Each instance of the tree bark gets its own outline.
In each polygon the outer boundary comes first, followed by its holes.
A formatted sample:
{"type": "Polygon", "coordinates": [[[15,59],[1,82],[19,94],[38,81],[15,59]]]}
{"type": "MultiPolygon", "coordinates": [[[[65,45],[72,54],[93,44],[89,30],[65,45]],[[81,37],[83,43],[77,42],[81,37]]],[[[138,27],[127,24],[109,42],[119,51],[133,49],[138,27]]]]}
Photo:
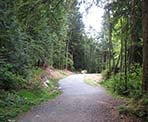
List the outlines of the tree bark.
{"type": "Polygon", "coordinates": [[[128,56],[129,60],[128,58],[129,62],[129,67],[128,65],[129,70],[133,71],[132,70],[131,65],[135,67],[137,63],[141,65],[142,65],[142,46],[139,44],[141,43],[140,36],[141,36],[140,31],[141,33],[139,26],[140,28],[140,24],[141,20],[140,17],[142,16],[138,15],[141,13],[138,8],[137,6],[140,6],[141,4],[140,5],[138,1],[140,0],[131,0],[131,4],[130,2],[131,7],[130,20],[130,33],[131,37],[130,46],[127,48],[129,48],[128,50],[129,58],[128,56]]]}
{"type": "Polygon", "coordinates": [[[114,67],[114,71],[113,69],[114,72],[114,76],[115,75],[119,72],[118,66],[120,62],[121,56],[121,51],[117,60],[117,62],[114,67]]]}
{"type": "Polygon", "coordinates": [[[143,0],[143,73],[142,84],[142,88],[144,92],[147,92],[148,90],[148,0],[143,0]]]}
{"type": "Polygon", "coordinates": [[[131,23],[130,21],[131,27],[131,43],[130,54],[130,58],[129,63],[131,64],[137,62],[135,60],[136,58],[135,57],[137,54],[138,53],[134,50],[136,50],[135,47],[137,43],[138,39],[138,34],[136,28],[137,21],[136,14],[135,5],[136,7],[136,1],[134,0],[132,0],[131,5],[131,9],[132,7],[131,12],[131,23]]]}
{"type": "Polygon", "coordinates": [[[66,58],[65,56],[66,60],[66,64],[65,68],[68,69],[68,60],[69,56],[68,58],[69,48],[69,42],[70,40],[68,38],[66,45],[66,58]]]}
{"type": "MultiPolygon", "coordinates": [[[[121,47],[120,52],[121,56],[120,59],[121,57],[120,62],[120,72],[124,71],[123,70],[123,37],[121,37],[121,47]]],[[[123,32],[123,28],[121,28],[121,34],[123,32]]],[[[122,26],[122,18],[120,21],[120,22],[122,26]]]]}
{"type": "Polygon", "coordinates": [[[124,60],[124,73],[125,87],[125,92],[127,89],[127,40],[125,40],[124,45],[124,51],[125,55],[124,60]]]}

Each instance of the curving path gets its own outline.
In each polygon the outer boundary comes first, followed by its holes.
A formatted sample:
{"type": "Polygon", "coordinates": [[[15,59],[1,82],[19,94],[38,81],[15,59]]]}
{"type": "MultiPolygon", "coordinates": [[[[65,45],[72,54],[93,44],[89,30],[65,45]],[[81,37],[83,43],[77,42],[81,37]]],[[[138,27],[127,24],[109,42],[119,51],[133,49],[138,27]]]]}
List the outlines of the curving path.
{"type": "Polygon", "coordinates": [[[34,108],[27,113],[20,117],[19,116],[18,122],[120,122],[120,119],[116,110],[116,108],[121,102],[108,95],[105,90],[101,87],[93,87],[88,85],[84,83],[83,78],[84,80],[84,76],[83,74],[79,74],[77,75],[73,75],[61,80],[60,81],[59,83],[62,88],[63,92],[63,94],[55,99],[42,104],[34,108]]]}

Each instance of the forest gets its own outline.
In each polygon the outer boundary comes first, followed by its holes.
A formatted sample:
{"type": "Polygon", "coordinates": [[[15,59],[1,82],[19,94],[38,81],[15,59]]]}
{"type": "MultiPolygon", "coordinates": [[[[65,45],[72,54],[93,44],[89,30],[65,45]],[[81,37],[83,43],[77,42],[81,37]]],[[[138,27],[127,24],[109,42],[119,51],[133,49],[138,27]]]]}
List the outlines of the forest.
{"type": "Polygon", "coordinates": [[[16,93],[25,89],[29,90],[42,89],[40,85],[40,80],[35,81],[35,77],[45,70],[49,67],[63,70],[66,69],[75,72],[79,72],[82,70],[86,70],[90,73],[102,73],[105,81],[101,84],[119,95],[134,99],[129,104],[133,104],[141,106],[135,110],[136,116],[148,119],[148,63],[148,0],[107,0],[109,1],[101,0],[94,0],[88,3],[86,10],[87,12],[91,7],[92,3],[99,7],[104,8],[104,12],[101,31],[95,38],[87,35],[85,32],[85,26],[82,20],[82,13],[80,13],[79,8],[80,4],[85,3],[85,0],[78,1],[76,0],[2,0],[0,3],[0,92],[2,93],[0,96],[0,121],[5,121],[10,118],[15,116],[21,111],[15,110],[14,116],[9,113],[5,115],[3,114],[8,112],[2,108],[7,105],[6,109],[15,104],[12,102],[18,102],[22,101],[20,96],[16,93]]]}
{"type": "Polygon", "coordinates": [[[1,28],[0,39],[1,37],[0,46],[0,52],[1,60],[0,58],[1,70],[1,87],[5,89],[12,89],[9,87],[15,88],[15,84],[21,80],[29,80],[32,70],[39,68],[45,68],[49,65],[55,67],[53,68],[76,70],[87,68],[90,72],[95,72],[99,69],[96,68],[98,60],[96,56],[98,48],[92,38],[88,38],[84,33],[84,26],[81,19],[81,15],[78,10],[77,3],[76,1],[65,1],[67,2],[59,1],[41,1],[43,0],[35,1],[9,1],[1,1],[1,28]],[[94,60],[88,60],[93,58],[94,56],[94,60]],[[14,86],[11,85],[14,83],[14,86]]]}

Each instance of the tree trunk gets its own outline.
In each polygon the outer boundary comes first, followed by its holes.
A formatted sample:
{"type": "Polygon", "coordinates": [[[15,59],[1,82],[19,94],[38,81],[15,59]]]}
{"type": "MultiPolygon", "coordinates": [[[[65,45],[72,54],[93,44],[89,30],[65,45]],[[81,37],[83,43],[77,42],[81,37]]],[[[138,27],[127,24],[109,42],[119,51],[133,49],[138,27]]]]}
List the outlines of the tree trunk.
{"type": "Polygon", "coordinates": [[[121,51],[117,60],[117,62],[114,67],[114,71],[113,69],[114,72],[114,76],[115,75],[119,72],[118,64],[119,65],[121,57],[121,51]]]}
{"type": "MultiPolygon", "coordinates": [[[[124,71],[123,70],[123,45],[124,47],[123,42],[123,36],[121,39],[121,44],[120,55],[121,55],[120,59],[121,57],[120,62],[120,72],[124,71]]],[[[122,26],[122,18],[120,21],[120,22],[122,26]]],[[[122,34],[123,30],[123,28],[121,31],[122,34]]]]}
{"type": "Polygon", "coordinates": [[[68,60],[69,56],[68,58],[69,48],[69,40],[68,38],[66,45],[66,58],[65,56],[66,60],[66,64],[65,68],[68,69],[68,60]]]}
{"type": "Polygon", "coordinates": [[[143,0],[143,73],[142,84],[142,88],[144,92],[148,91],[148,0],[143,0]]]}
{"type": "Polygon", "coordinates": [[[112,37],[112,25],[110,12],[109,10],[107,11],[109,23],[108,26],[109,31],[108,34],[108,39],[109,43],[108,41],[109,45],[109,51],[108,49],[109,53],[109,72],[111,73],[113,69],[114,63],[113,50],[112,37]],[[113,61],[113,65],[112,63],[113,61]]]}
{"type": "Polygon", "coordinates": [[[127,40],[125,40],[124,43],[124,51],[125,55],[124,60],[124,73],[125,87],[125,92],[127,89],[127,40]]]}
{"type": "Polygon", "coordinates": [[[132,0],[131,3],[131,9],[132,7],[131,12],[131,18],[130,22],[131,28],[131,44],[129,52],[130,53],[129,56],[129,65],[135,63],[137,63],[136,58],[136,57],[138,54],[138,52],[136,50],[136,46],[138,42],[138,33],[136,29],[137,25],[136,27],[137,22],[136,13],[136,6],[135,8],[136,4],[136,0],[132,0]]]}

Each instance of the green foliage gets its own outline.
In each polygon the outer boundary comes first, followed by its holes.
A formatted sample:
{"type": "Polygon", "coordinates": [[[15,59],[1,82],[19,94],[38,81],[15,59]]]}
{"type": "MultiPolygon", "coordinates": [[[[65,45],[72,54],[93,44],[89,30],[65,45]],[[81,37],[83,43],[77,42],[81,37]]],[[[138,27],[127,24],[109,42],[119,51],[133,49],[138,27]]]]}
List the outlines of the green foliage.
{"type": "MultiPolygon", "coordinates": [[[[23,89],[19,91],[15,92],[16,91],[9,93],[11,92],[7,92],[1,91],[2,94],[0,96],[0,121],[3,122],[8,122],[9,119],[13,120],[13,118],[17,116],[19,114],[24,112],[28,110],[33,106],[38,104],[44,101],[55,98],[56,96],[60,94],[60,91],[54,89],[50,87],[47,89],[35,89],[31,90],[23,89]]],[[[57,84],[57,80],[55,83],[55,80],[53,85],[58,85],[57,84]]],[[[55,89],[56,86],[54,86],[55,89]]]]}
{"type": "MultiPolygon", "coordinates": [[[[48,64],[49,65],[53,65],[57,68],[65,68],[65,62],[66,40],[68,39],[69,23],[69,19],[71,12],[70,6],[72,5],[73,1],[69,2],[70,1],[60,2],[55,0],[51,1],[44,1],[40,0],[36,1],[28,0],[29,1],[21,0],[6,0],[0,2],[0,42],[0,76],[1,78],[0,83],[1,87],[8,87],[4,89],[16,89],[20,87],[19,84],[23,84],[25,80],[30,82],[31,78],[31,71],[36,67],[42,67],[46,68],[48,64]],[[9,64],[12,67],[8,67],[9,64]]],[[[68,57],[68,63],[72,68],[73,62],[72,57],[68,57]]]]}
{"type": "Polygon", "coordinates": [[[105,80],[109,79],[110,75],[110,73],[109,69],[105,69],[107,70],[103,70],[101,73],[103,77],[104,81],[105,80]]]}
{"type": "Polygon", "coordinates": [[[143,95],[141,85],[142,87],[141,79],[142,75],[141,70],[141,68],[138,68],[133,71],[133,72],[128,74],[127,76],[128,78],[127,83],[125,83],[124,74],[120,73],[103,82],[102,81],[102,85],[109,89],[112,93],[126,97],[126,104],[121,106],[119,106],[119,110],[120,114],[133,115],[138,116],[136,117],[142,118],[143,121],[147,121],[148,120],[147,115],[148,117],[148,98],[147,94],[144,94],[143,95]]]}
{"type": "Polygon", "coordinates": [[[141,73],[141,68],[138,68],[136,72],[130,73],[127,75],[128,79],[127,85],[125,82],[124,75],[122,73],[116,74],[118,75],[113,76],[109,79],[103,82],[103,85],[108,88],[113,92],[114,92],[120,95],[126,95],[126,96],[128,95],[130,97],[137,98],[141,96],[142,95],[141,88],[141,74],[137,74],[137,73],[141,73]]]}
{"type": "Polygon", "coordinates": [[[91,79],[85,78],[84,82],[85,80],[85,84],[86,83],[89,85],[96,87],[96,86],[100,86],[100,84],[98,82],[91,79]]]}
{"type": "Polygon", "coordinates": [[[129,110],[130,109],[127,109],[126,105],[120,105],[118,108],[120,114],[125,114],[130,113],[129,110]]]}
{"type": "Polygon", "coordinates": [[[147,100],[148,102],[148,98],[147,96],[143,96],[142,98],[137,100],[137,98],[135,103],[135,99],[132,99],[128,101],[125,105],[119,106],[119,107],[118,109],[120,114],[124,114],[127,115],[127,114],[136,116],[142,119],[142,121],[146,122],[147,120],[148,122],[148,104],[147,100]]]}
{"type": "Polygon", "coordinates": [[[29,70],[29,73],[27,77],[28,81],[27,83],[26,81],[25,88],[30,89],[42,89],[43,88],[42,83],[42,79],[41,78],[43,74],[44,76],[44,71],[42,69],[38,68],[33,68],[35,69],[29,70]]]}
{"type": "Polygon", "coordinates": [[[1,88],[5,89],[6,90],[19,89],[23,87],[23,86],[26,82],[27,81],[23,79],[21,75],[20,77],[20,75],[15,73],[11,71],[12,67],[12,65],[8,65],[8,64],[4,66],[0,69],[0,78],[1,82],[0,83],[1,88]]]}
{"type": "Polygon", "coordinates": [[[99,52],[100,51],[99,47],[99,43],[94,39],[90,37],[89,39],[87,36],[84,36],[84,38],[82,42],[82,53],[81,57],[83,57],[82,64],[85,65],[81,68],[88,70],[87,71],[91,73],[96,73],[100,71],[100,67],[99,65],[101,64],[98,64],[102,61],[100,61],[99,52]]]}
{"type": "Polygon", "coordinates": [[[90,72],[98,72],[98,57],[96,56],[98,51],[97,47],[97,43],[92,38],[88,38],[84,33],[84,26],[82,20],[82,16],[79,10],[78,3],[76,0],[68,1],[70,0],[62,1],[58,1],[54,0],[50,1],[45,1],[39,0],[35,1],[29,0],[28,1],[24,0],[6,0],[0,2],[0,50],[0,76],[1,78],[0,83],[0,87],[5,89],[19,89],[22,87],[29,88],[29,86],[39,87],[40,83],[39,79],[35,79],[32,73],[34,69],[39,68],[45,68],[49,65],[61,69],[67,68],[72,69],[86,69],[90,72]],[[9,64],[12,67],[8,67],[9,64]]]}

